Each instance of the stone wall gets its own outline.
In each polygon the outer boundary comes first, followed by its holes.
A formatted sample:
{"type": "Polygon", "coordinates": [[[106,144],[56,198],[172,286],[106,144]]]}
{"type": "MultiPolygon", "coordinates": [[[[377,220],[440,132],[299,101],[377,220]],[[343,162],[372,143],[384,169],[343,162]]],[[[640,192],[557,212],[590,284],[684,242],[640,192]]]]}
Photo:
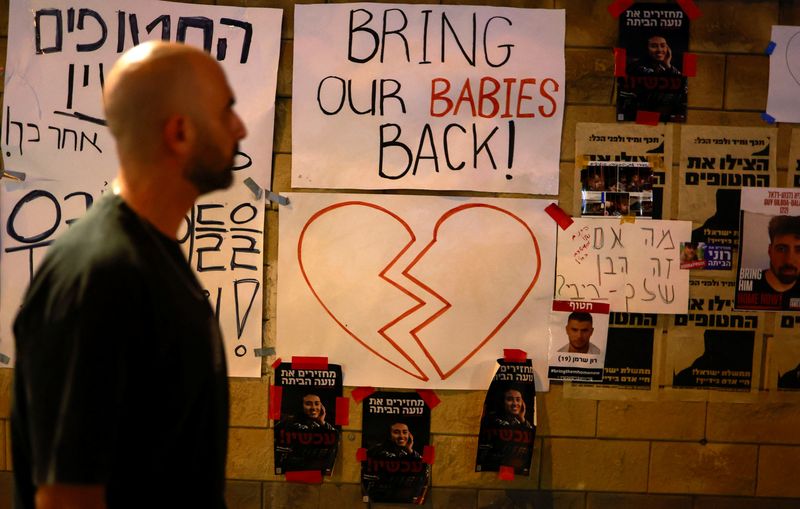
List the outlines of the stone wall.
{"type": "MultiPolygon", "coordinates": [[[[484,395],[482,391],[440,391],[441,405],[433,412],[432,431],[437,460],[433,468],[433,488],[426,507],[462,509],[504,507],[578,509],[691,508],[774,509],[800,506],[800,399],[778,399],[765,390],[738,403],[725,398],[706,397],[701,401],[683,401],[667,390],[656,390],[656,400],[642,400],[630,392],[581,392],[568,385],[552,384],[551,391],[538,397],[539,428],[531,478],[499,481],[493,473],[474,473],[479,415],[484,395]]],[[[760,114],[766,108],[769,58],[764,55],[772,25],[800,25],[800,1],[734,0],[697,0],[704,15],[691,23],[690,51],[697,54],[697,76],[690,79],[688,124],[763,126],[760,114]]],[[[342,445],[334,476],[319,486],[289,484],[273,474],[272,428],[267,416],[270,375],[266,359],[261,379],[233,379],[227,497],[230,509],[362,507],[356,451],[360,443],[360,411],[356,408],[342,434],[342,445]]],[[[445,3],[480,3],[519,7],[565,8],[567,17],[566,48],[567,102],[562,143],[560,203],[565,210],[572,210],[574,143],[576,122],[615,122],[612,49],[617,39],[616,21],[607,13],[608,0],[489,0],[445,3]]],[[[293,2],[277,0],[218,0],[219,4],[284,8],[283,39],[278,84],[273,191],[290,192],[293,2]]],[[[267,213],[265,346],[275,346],[275,321],[278,206],[271,205],[267,213]]],[[[12,465],[8,440],[11,370],[0,369],[0,509],[10,508],[12,465]]],[[[785,183],[791,124],[779,124],[779,184],[785,183]]],[[[0,9],[0,51],[5,54],[8,1],[3,0],[0,9]]]]}

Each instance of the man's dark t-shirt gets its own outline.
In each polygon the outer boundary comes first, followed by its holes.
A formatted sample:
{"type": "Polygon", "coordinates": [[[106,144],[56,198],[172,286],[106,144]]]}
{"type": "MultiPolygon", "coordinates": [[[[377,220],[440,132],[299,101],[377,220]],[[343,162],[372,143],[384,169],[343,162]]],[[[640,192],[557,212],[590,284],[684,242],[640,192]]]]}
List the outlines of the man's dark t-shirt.
{"type": "Polygon", "coordinates": [[[104,197],[52,246],[33,279],[14,326],[17,351],[12,418],[12,439],[18,507],[32,508],[36,484],[104,484],[109,508],[197,507],[224,508],[223,496],[228,417],[227,374],[219,329],[204,293],[175,240],[169,239],[133,212],[118,196],[104,197]]]}

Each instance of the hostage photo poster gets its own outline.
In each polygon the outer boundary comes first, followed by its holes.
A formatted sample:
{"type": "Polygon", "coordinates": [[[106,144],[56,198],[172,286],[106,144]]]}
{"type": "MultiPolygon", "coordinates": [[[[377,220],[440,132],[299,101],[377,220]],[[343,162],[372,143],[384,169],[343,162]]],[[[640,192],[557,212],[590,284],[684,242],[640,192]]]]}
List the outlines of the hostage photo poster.
{"type": "Polygon", "coordinates": [[[800,311],[800,285],[798,281],[800,274],[800,188],[748,188],[741,191],[741,235],[739,256],[737,268],[736,309],[770,310],[775,311],[800,311]]]}
{"type": "Polygon", "coordinates": [[[534,379],[535,375],[531,360],[517,361],[508,361],[502,358],[497,360],[498,366],[485,397],[480,424],[475,472],[498,472],[504,468],[512,469],[515,475],[529,476],[533,452],[537,421],[535,384],[534,379]]]}
{"type": "Polygon", "coordinates": [[[607,303],[584,301],[564,301],[554,300],[549,318],[549,360],[548,377],[553,380],[578,380],[598,382],[602,381],[609,320],[609,307],[607,303]]]}
{"type": "MultiPolygon", "coordinates": [[[[338,449],[341,427],[337,420],[337,398],[342,397],[342,366],[330,364],[324,369],[301,369],[291,363],[282,362],[275,370],[275,387],[279,387],[280,402],[270,402],[280,406],[280,417],[274,425],[274,442],[275,474],[279,475],[289,472],[318,470],[324,477],[332,474],[338,449]]],[[[273,398],[278,392],[273,389],[273,398]]]]}
{"type": "Polygon", "coordinates": [[[358,452],[361,459],[361,480],[364,502],[403,503],[421,505],[425,502],[431,478],[430,420],[431,410],[419,394],[411,392],[383,392],[374,392],[363,400],[362,421],[362,449],[358,452]]]}
{"type": "Polygon", "coordinates": [[[0,265],[0,353],[12,366],[14,357],[11,323],[27,287],[49,244],[110,188],[118,167],[114,142],[102,116],[102,83],[120,54],[140,42],[157,39],[180,41],[203,48],[220,62],[237,97],[237,109],[250,135],[242,141],[235,161],[234,182],[230,188],[201,197],[186,218],[178,238],[218,318],[224,337],[229,376],[260,377],[261,361],[253,352],[262,344],[263,203],[242,183],[248,178],[267,189],[271,181],[272,146],[282,10],[276,9],[211,6],[144,0],[135,2],[11,0],[1,139],[5,169],[26,175],[23,182],[5,182],[0,189],[0,218],[2,222],[0,265]]]}
{"type": "Polygon", "coordinates": [[[633,216],[639,218],[661,219],[670,217],[672,163],[673,155],[673,127],[666,124],[651,126],[630,124],[577,123],[575,137],[575,159],[576,163],[573,200],[576,205],[573,212],[574,216],[633,216]]]}
{"type": "Polygon", "coordinates": [[[292,187],[310,188],[464,190],[555,195],[558,191],[560,145],[565,101],[565,11],[561,9],[530,9],[457,5],[355,4],[295,5],[292,107],[292,187]]]}
{"type": "Polygon", "coordinates": [[[688,49],[689,37],[689,18],[678,4],[656,3],[634,3],[619,16],[619,47],[615,51],[624,51],[625,69],[616,69],[617,83],[617,121],[635,121],[640,113],[657,113],[659,122],[685,122],[687,105],[688,85],[683,59],[688,49]]]}

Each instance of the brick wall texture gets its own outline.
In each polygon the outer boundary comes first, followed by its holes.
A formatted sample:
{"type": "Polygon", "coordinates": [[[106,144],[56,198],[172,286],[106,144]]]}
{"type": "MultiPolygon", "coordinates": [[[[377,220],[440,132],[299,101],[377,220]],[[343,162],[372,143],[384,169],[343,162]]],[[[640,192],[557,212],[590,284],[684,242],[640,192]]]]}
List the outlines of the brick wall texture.
{"type": "MultiPolygon", "coordinates": [[[[432,429],[436,455],[430,497],[424,506],[436,508],[679,509],[786,509],[800,506],[800,399],[761,390],[735,401],[715,393],[688,401],[665,388],[649,391],[644,397],[618,390],[583,392],[567,385],[553,384],[551,392],[538,396],[539,430],[530,478],[501,481],[491,474],[473,472],[483,391],[440,391],[442,405],[433,412],[432,429]]],[[[800,0],[695,0],[703,15],[691,23],[690,51],[697,54],[697,76],[690,79],[688,124],[764,126],[759,114],[766,109],[769,61],[765,53],[772,25],[800,25],[800,0]]],[[[231,379],[231,419],[227,498],[230,509],[363,507],[355,452],[360,443],[360,415],[356,413],[342,433],[342,445],[333,478],[319,485],[290,484],[273,474],[272,425],[267,417],[268,391],[271,374],[266,358],[261,379],[231,379]]],[[[503,6],[567,9],[566,51],[567,103],[563,130],[560,203],[565,210],[571,210],[575,128],[576,122],[614,122],[613,50],[618,36],[616,22],[606,11],[611,0],[487,0],[475,3],[503,6]]],[[[291,93],[294,2],[286,0],[217,0],[218,4],[282,8],[284,12],[275,133],[273,191],[291,191],[291,93]]],[[[12,370],[0,368],[0,509],[11,508],[12,467],[9,439],[9,414],[12,370]]],[[[264,341],[266,347],[274,346],[278,207],[272,204],[267,212],[267,236],[264,341]]],[[[779,183],[785,184],[790,132],[797,125],[779,124],[779,183]]],[[[9,0],[3,0],[0,9],[0,49],[5,50],[9,0]]],[[[679,139],[680,126],[675,126],[675,139],[679,139]]],[[[446,0],[442,3],[474,3],[446,0]]]]}

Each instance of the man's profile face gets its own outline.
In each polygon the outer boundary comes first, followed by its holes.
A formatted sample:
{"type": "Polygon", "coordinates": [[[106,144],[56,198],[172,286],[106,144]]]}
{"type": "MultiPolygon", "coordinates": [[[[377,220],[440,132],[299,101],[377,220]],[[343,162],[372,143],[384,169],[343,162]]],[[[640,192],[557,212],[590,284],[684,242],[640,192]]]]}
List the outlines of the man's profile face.
{"type": "Polygon", "coordinates": [[[207,71],[208,77],[200,83],[196,101],[203,101],[196,110],[193,120],[197,133],[196,143],[187,168],[187,177],[195,186],[201,194],[229,187],[233,180],[233,169],[234,158],[238,150],[238,142],[246,136],[246,130],[242,121],[233,109],[234,96],[221,69],[210,63],[202,69],[207,71]]]}
{"type": "Polygon", "coordinates": [[[782,284],[789,284],[795,282],[800,274],[800,235],[790,234],[775,235],[768,249],[770,261],[770,270],[782,284]]]}
{"type": "Polygon", "coordinates": [[[664,62],[666,59],[668,50],[668,46],[665,38],[658,36],[654,36],[648,39],[648,53],[652,59],[658,62],[664,62]]]}
{"type": "Polygon", "coordinates": [[[396,445],[400,447],[404,447],[408,444],[409,438],[409,430],[407,424],[397,423],[391,426],[390,430],[390,434],[392,442],[396,445]]]}
{"type": "Polygon", "coordinates": [[[588,346],[593,330],[592,323],[588,321],[580,321],[573,319],[567,321],[566,330],[570,345],[570,350],[578,351],[585,350],[588,346]]]}
{"type": "Polygon", "coordinates": [[[520,392],[512,389],[505,392],[504,399],[504,407],[507,414],[515,416],[520,416],[522,411],[523,398],[520,392]]]}
{"type": "Polygon", "coordinates": [[[315,395],[306,395],[303,399],[303,410],[305,415],[311,418],[315,419],[319,417],[321,413],[322,404],[320,398],[315,395]]]}

